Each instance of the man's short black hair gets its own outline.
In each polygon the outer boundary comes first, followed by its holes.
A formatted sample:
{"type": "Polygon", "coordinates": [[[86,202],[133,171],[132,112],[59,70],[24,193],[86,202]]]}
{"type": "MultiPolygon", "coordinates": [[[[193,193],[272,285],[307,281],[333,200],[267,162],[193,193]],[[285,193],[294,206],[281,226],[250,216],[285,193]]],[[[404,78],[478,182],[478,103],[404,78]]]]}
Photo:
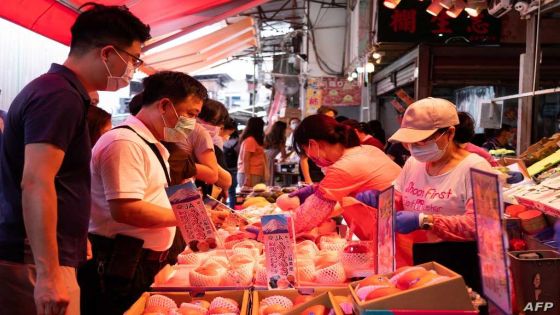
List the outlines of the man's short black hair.
{"type": "Polygon", "coordinates": [[[207,99],[207,90],[200,82],[188,75],[181,72],[169,71],[161,71],[143,79],[143,83],[144,89],[142,93],[142,107],[147,106],[163,98],[168,98],[174,102],[179,102],[192,95],[198,98],[204,103],[207,99]]]}
{"type": "Polygon", "coordinates": [[[82,54],[93,48],[105,45],[116,45],[122,49],[131,46],[134,41],[139,41],[142,43],[150,39],[150,27],[142,22],[128,10],[127,6],[109,6],[93,3],[86,3],[81,8],[89,8],[78,16],[71,29],[72,38],[70,48],[70,54],[82,54]]]}

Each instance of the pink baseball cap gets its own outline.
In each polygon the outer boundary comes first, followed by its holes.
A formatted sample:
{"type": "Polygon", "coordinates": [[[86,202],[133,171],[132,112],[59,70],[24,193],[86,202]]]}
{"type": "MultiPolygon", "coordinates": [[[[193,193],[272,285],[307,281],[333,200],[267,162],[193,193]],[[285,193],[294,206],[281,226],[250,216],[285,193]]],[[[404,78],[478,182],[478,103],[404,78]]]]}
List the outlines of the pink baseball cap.
{"type": "Polygon", "coordinates": [[[389,140],[391,142],[414,143],[424,140],[434,134],[438,129],[458,125],[459,121],[456,106],[448,100],[437,98],[428,97],[417,101],[412,104],[407,108],[403,117],[400,129],[395,132],[389,140]]]}

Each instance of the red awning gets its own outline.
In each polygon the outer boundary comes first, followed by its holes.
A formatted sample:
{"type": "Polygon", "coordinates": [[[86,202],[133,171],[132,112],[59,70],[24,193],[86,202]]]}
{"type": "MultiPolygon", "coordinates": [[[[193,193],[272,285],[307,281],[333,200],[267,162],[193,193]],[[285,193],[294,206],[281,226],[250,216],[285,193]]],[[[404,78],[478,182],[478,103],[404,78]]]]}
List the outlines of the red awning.
{"type": "MultiPolygon", "coordinates": [[[[144,22],[151,26],[153,37],[174,33],[181,35],[227,18],[257,6],[270,0],[137,0],[133,1],[125,0],[97,0],[96,2],[109,5],[116,5],[129,4],[130,10],[144,22]]],[[[77,8],[89,0],[65,0],[69,5],[62,4],[63,1],[49,0],[1,0],[0,11],[0,18],[6,19],[56,41],[69,45],[71,37],[70,28],[78,14],[77,8]]],[[[164,42],[173,38],[173,34],[171,38],[163,38],[164,42]]]]}

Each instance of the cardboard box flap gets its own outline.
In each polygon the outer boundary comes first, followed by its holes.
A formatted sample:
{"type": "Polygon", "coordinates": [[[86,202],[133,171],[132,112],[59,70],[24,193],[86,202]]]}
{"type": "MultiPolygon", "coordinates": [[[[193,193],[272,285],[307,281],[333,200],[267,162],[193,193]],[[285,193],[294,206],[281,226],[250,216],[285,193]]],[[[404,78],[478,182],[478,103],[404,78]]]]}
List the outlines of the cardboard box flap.
{"type": "Polygon", "coordinates": [[[171,298],[176,302],[178,307],[180,307],[181,303],[189,303],[194,300],[204,300],[210,302],[217,297],[229,298],[236,301],[238,303],[240,310],[240,314],[248,314],[249,300],[249,292],[246,290],[240,290],[238,291],[229,291],[207,292],[194,294],[190,294],[186,292],[149,292],[143,293],[141,297],[123,314],[126,315],[142,315],[144,311],[147,302],[150,296],[158,294],[171,298]]]}

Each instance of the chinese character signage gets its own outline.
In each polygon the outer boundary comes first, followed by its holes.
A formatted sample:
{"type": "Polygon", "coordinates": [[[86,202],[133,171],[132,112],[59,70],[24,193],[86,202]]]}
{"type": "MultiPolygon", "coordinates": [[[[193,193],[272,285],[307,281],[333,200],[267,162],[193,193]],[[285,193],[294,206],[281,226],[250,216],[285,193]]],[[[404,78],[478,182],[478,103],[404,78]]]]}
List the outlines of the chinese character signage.
{"type": "Polygon", "coordinates": [[[394,218],[394,189],[393,186],[380,193],[379,197],[378,208],[379,213],[378,218],[378,267],[377,274],[385,274],[394,272],[395,268],[395,249],[394,218]]]}
{"type": "Polygon", "coordinates": [[[306,103],[304,115],[305,116],[316,114],[317,110],[321,105],[322,101],[322,78],[308,78],[307,83],[306,103]]]}
{"type": "Polygon", "coordinates": [[[195,185],[191,182],[185,184],[168,187],[166,190],[167,194],[178,222],[178,226],[184,239],[193,251],[206,251],[217,247],[216,230],[207,212],[202,199],[195,185]]]}
{"type": "Polygon", "coordinates": [[[295,255],[295,237],[292,217],[285,214],[278,214],[276,215],[268,215],[261,218],[263,237],[265,249],[267,276],[267,281],[269,289],[283,289],[294,288],[296,284],[295,255]]]}
{"type": "Polygon", "coordinates": [[[454,19],[447,15],[443,9],[438,16],[434,16],[426,12],[426,8],[431,4],[431,1],[401,1],[397,8],[393,9],[389,9],[383,6],[380,0],[379,5],[378,34],[377,41],[382,42],[418,42],[422,41],[431,42],[444,42],[452,37],[462,38],[471,43],[498,43],[500,39],[501,24],[500,20],[491,16],[485,11],[481,12],[478,17],[469,17],[467,13],[463,12],[460,16],[454,19]]]}
{"type": "Polygon", "coordinates": [[[471,177],[475,214],[476,229],[478,244],[478,251],[479,255],[483,286],[485,296],[489,299],[506,313],[511,315],[511,304],[509,278],[509,272],[507,253],[507,242],[505,238],[504,227],[502,223],[503,209],[503,205],[498,175],[481,171],[475,169],[471,169],[471,177]]]}

